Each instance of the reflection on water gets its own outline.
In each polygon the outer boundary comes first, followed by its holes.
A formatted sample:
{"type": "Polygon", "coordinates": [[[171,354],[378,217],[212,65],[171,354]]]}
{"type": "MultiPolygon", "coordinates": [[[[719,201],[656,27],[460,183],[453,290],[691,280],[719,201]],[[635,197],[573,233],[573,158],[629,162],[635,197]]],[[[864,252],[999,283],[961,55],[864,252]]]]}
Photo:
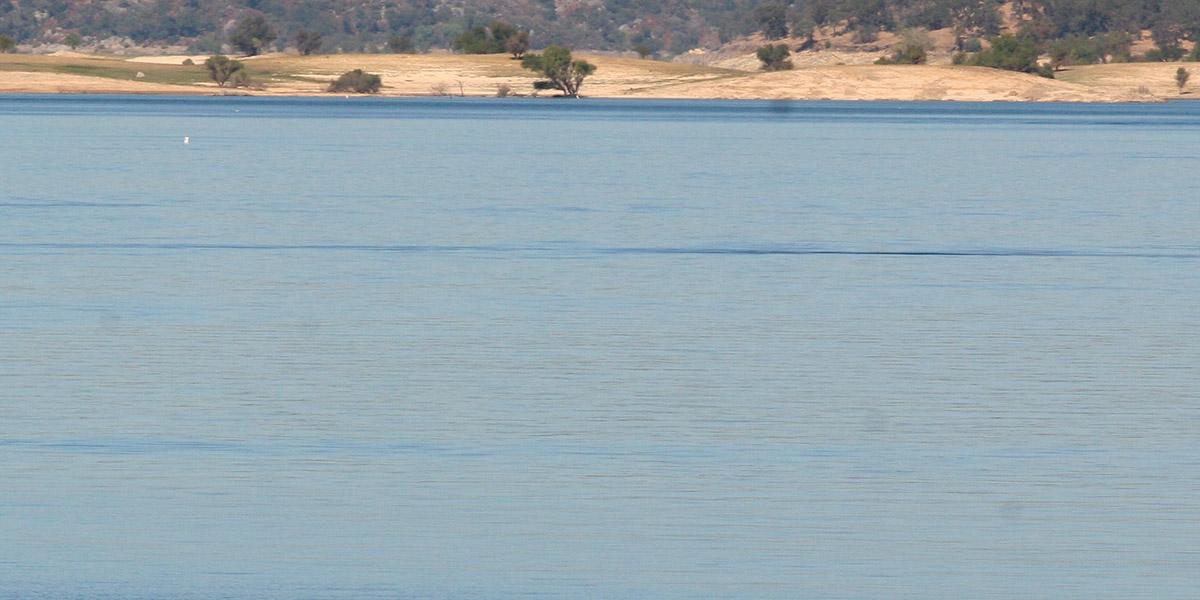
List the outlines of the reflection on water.
{"type": "Polygon", "coordinates": [[[1200,568],[1198,330],[1200,197],[1194,148],[1200,113],[1192,104],[1146,106],[787,103],[446,101],[0,97],[6,159],[0,173],[0,598],[813,597],[827,598],[1193,598],[1200,568]]]}

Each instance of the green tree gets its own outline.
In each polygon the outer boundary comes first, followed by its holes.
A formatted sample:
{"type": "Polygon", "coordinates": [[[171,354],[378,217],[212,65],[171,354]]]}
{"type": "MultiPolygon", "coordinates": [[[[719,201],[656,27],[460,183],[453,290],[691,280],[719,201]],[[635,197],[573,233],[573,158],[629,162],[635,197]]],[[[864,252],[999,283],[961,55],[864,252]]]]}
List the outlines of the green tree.
{"type": "MultiPolygon", "coordinates": [[[[478,26],[466,30],[453,41],[452,48],[467,54],[493,54],[509,52],[507,45],[508,40],[521,34],[513,25],[497,20],[492,22],[486,27],[478,26]]],[[[526,51],[528,47],[526,38],[526,51]]]]}
{"type": "Polygon", "coordinates": [[[1025,37],[1019,38],[1010,34],[1005,34],[989,39],[991,45],[989,49],[977,53],[963,62],[963,64],[1036,74],[1053,79],[1053,71],[1048,67],[1044,67],[1037,62],[1039,54],[1037,46],[1032,39],[1025,37]]]}
{"type": "Polygon", "coordinates": [[[81,37],[76,33],[71,33],[65,38],[64,42],[73,50],[77,49],[81,45],[83,41],[81,37]]]}
{"type": "Polygon", "coordinates": [[[537,90],[558,89],[568,97],[578,97],[580,88],[585,78],[596,72],[596,66],[583,60],[574,60],[570,50],[561,46],[553,45],[546,48],[542,54],[527,54],[522,60],[522,67],[536,72],[546,79],[533,82],[537,90]]]}
{"type": "Polygon", "coordinates": [[[1188,70],[1180,66],[1175,73],[1175,82],[1181,93],[1182,93],[1190,78],[1190,74],[1188,70]]]}
{"type": "Polygon", "coordinates": [[[927,52],[921,44],[905,43],[895,50],[891,56],[878,59],[874,64],[886,65],[905,64],[909,65],[924,64],[927,62],[927,52]]]}
{"type": "Polygon", "coordinates": [[[505,48],[508,53],[512,55],[513,59],[521,59],[530,48],[530,35],[528,31],[521,31],[508,37],[505,43],[505,48]]]}
{"type": "Polygon", "coordinates": [[[273,27],[262,13],[252,12],[237,22],[229,36],[229,42],[236,48],[248,56],[253,56],[258,54],[278,37],[273,27]]]}
{"type": "Polygon", "coordinates": [[[298,51],[303,55],[307,56],[319,51],[323,43],[322,35],[317,32],[302,30],[295,35],[295,40],[298,51]]]}
{"type": "Polygon", "coordinates": [[[356,69],[345,73],[332,83],[327,91],[342,93],[348,92],[361,93],[376,93],[380,90],[381,84],[381,79],[378,75],[367,73],[360,69],[356,69]]]}
{"type": "Polygon", "coordinates": [[[230,59],[229,57],[222,55],[216,55],[209,58],[205,61],[205,65],[209,72],[211,79],[218,84],[219,87],[223,87],[239,73],[244,73],[244,65],[239,61],[230,59]]]}
{"type": "Polygon", "coordinates": [[[1184,32],[1181,26],[1176,23],[1164,21],[1156,25],[1150,32],[1157,48],[1147,53],[1147,59],[1158,61],[1173,61],[1178,60],[1184,56],[1185,52],[1181,44],[1184,37],[1184,32]]]}
{"type": "Polygon", "coordinates": [[[776,44],[772,45],[766,45],[758,48],[756,54],[762,64],[761,69],[768,71],[772,71],[789,70],[793,68],[788,47],[784,44],[776,44]]]}
{"type": "Polygon", "coordinates": [[[415,49],[411,38],[403,35],[395,34],[388,39],[387,45],[389,50],[394,53],[410,53],[415,49]]]}
{"type": "Polygon", "coordinates": [[[786,6],[776,3],[769,3],[758,6],[754,11],[754,16],[759,25],[764,36],[768,39],[780,39],[788,36],[788,16],[786,6]]]}
{"type": "Polygon", "coordinates": [[[6,35],[0,34],[0,54],[4,53],[8,53],[14,50],[16,45],[15,41],[10,37],[6,35]]]}

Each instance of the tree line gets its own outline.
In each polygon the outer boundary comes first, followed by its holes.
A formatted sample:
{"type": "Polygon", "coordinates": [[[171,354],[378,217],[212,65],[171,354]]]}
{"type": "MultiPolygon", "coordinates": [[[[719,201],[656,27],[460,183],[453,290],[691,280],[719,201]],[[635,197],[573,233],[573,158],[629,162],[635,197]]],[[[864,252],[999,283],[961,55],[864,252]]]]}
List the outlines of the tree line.
{"type": "Polygon", "coordinates": [[[760,32],[770,40],[788,37],[811,41],[818,27],[851,34],[865,43],[883,31],[954,28],[961,51],[975,40],[999,35],[1004,11],[1012,11],[1022,24],[1018,37],[1030,39],[1046,50],[1055,42],[1065,60],[1088,60],[1096,51],[1097,40],[1107,44],[1150,31],[1157,48],[1154,60],[1174,60],[1186,56],[1186,46],[1200,38],[1200,0],[1014,0],[1007,4],[991,0],[697,0],[558,2],[543,0],[387,0],[369,4],[348,0],[125,0],[121,2],[92,2],[84,0],[0,0],[0,34],[15,42],[78,43],[116,36],[141,44],[182,44],[197,52],[217,52],[234,43],[232,26],[254,13],[273,25],[277,37],[263,41],[262,49],[322,47],[327,51],[418,51],[434,48],[456,48],[464,52],[508,50],[509,43],[519,48],[523,31],[544,42],[600,50],[633,50],[645,56],[676,54],[698,47],[716,47],[738,37],[760,32]],[[494,27],[497,14],[516,26],[509,32],[494,27]]]}

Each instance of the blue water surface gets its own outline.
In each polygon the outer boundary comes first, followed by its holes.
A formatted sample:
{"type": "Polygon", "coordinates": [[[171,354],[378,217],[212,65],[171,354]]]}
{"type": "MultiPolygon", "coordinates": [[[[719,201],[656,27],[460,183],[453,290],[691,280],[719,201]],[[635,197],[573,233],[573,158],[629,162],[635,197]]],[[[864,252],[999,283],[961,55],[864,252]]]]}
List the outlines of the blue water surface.
{"type": "Polygon", "coordinates": [[[0,96],[0,598],[815,598],[876,599],[1042,598],[1193,599],[1200,583],[1200,102],[1146,105],[341,99],[0,96]]]}

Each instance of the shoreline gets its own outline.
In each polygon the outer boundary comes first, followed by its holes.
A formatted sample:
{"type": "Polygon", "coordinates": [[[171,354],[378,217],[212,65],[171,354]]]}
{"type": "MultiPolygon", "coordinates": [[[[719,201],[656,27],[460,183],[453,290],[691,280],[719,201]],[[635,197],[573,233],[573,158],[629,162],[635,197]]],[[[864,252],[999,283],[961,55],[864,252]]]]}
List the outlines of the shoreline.
{"type": "MultiPolygon", "coordinates": [[[[1172,81],[1178,63],[1126,63],[1075,67],[1058,72],[1056,79],[986,68],[943,65],[852,65],[812,66],[777,72],[746,71],[619,57],[582,54],[599,68],[583,85],[583,98],[606,99],[946,102],[1010,102],[1118,104],[1200,99],[1197,83],[1181,94],[1172,81]]],[[[408,98],[475,97],[547,98],[553,95],[531,93],[534,76],[508,57],[489,55],[324,55],[318,56],[270,55],[243,59],[255,85],[250,88],[219,88],[209,81],[203,65],[182,65],[183,57],[170,56],[134,59],[80,55],[8,55],[0,55],[0,94],[64,94],[289,97],[333,97],[346,95],[326,92],[324,87],[340,73],[357,68],[382,75],[384,86],[380,93],[368,96],[408,98]]]]}

